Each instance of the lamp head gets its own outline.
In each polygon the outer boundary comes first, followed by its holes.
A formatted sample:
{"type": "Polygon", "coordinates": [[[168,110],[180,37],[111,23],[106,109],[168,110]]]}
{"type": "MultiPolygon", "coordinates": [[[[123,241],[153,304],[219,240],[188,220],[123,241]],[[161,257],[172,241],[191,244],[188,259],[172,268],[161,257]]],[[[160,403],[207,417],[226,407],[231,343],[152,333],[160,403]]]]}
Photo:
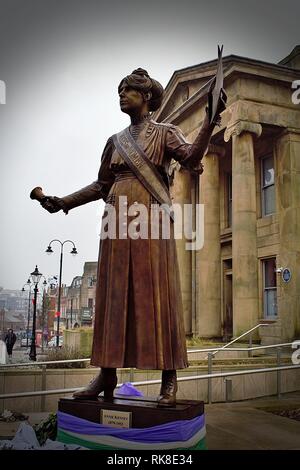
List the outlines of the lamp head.
{"type": "Polygon", "coordinates": [[[46,253],[49,255],[53,253],[53,251],[51,245],[49,245],[46,250],[46,253]]]}
{"type": "Polygon", "coordinates": [[[31,278],[33,283],[36,285],[38,284],[42,276],[42,273],[40,273],[37,266],[36,266],[35,270],[31,273],[31,278]]]}

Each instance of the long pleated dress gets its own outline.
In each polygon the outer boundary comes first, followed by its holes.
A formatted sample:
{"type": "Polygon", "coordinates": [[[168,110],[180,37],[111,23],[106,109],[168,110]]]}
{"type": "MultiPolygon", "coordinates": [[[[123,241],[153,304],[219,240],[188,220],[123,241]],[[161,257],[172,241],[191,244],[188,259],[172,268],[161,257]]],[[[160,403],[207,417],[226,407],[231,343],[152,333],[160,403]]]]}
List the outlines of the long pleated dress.
{"type": "MultiPolygon", "coordinates": [[[[143,204],[149,209],[157,202],[135,176],[115,148],[111,137],[104,148],[97,181],[77,192],[63,198],[68,209],[102,198],[116,210],[117,233],[115,239],[105,238],[100,241],[97,282],[93,344],[91,364],[101,367],[119,368],[124,367],[134,367],[142,369],[181,369],[188,367],[178,264],[172,222],[170,239],[132,238],[123,236],[134,216],[128,217],[127,227],[120,226],[128,208],[132,205],[143,204]]],[[[205,129],[194,144],[187,143],[180,130],[175,126],[146,120],[136,140],[164,178],[167,173],[172,158],[178,161],[187,168],[201,172],[200,158],[207,146],[209,137],[205,129]],[[197,146],[199,157],[195,163],[195,145],[197,146]]]]}

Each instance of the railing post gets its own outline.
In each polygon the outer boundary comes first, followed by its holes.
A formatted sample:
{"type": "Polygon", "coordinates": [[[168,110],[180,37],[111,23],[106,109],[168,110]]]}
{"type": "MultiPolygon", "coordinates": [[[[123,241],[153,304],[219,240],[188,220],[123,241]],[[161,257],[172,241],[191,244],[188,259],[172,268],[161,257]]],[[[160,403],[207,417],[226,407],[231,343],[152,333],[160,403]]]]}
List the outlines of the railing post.
{"type": "MultiPolygon", "coordinates": [[[[46,381],[47,371],[47,367],[46,365],[42,365],[42,380],[41,387],[42,391],[46,391],[46,381]]],[[[41,398],[41,412],[44,412],[46,407],[45,405],[46,403],[46,395],[42,395],[41,398]]]]}
{"type": "Polygon", "coordinates": [[[225,377],[224,379],[225,385],[225,401],[228,402],[232,402],[232,379],[230,378],[225,377]]]}
{"type": "MultiPolygon", "coordinates": [[[[277,372],[277,398],[280,398],[281,394],[281,372],[279,369],[277,372]]],[[[278,347],[276,353],[277,351],[277,366],[278,368],[281,364],[281,349],[282,348],[278,347]]]]}
{"type": "Polygon", "coordinates": [[[252,357],[252,350],[249,348],[252,348],[253,345],[252,338],[253,340],[252,336],[252,332],[250,332],[249,337],[249,343],[248,347],[249,349],[248,353],[248,357],[252,357]]]}
{"type": "MultiPolygon", "coordinates": [[[[211,404],[212,402],[212,379],[210,378],[208,378],[208,403],[211,404]]],[[[208,374],[212,374],[212,368],[213,354],[214,353],[210,352],[208,354],[208,374]]]]}

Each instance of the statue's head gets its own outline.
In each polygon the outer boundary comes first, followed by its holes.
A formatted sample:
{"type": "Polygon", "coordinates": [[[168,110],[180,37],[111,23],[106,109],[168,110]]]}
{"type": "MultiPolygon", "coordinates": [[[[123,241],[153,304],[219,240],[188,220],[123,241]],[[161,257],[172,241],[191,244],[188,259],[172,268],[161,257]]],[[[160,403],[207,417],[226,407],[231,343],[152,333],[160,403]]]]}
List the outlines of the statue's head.
{"type": "Polygon", "coordinates": [[[138,68],[129,75],[122,79],[118,87],[118,91],[120,98],[120,102],[121,110],[129,114],[134,111],[141,108],[142,106],[146,107],[148,112],[156,111],[160,107],[163,98],[164,90],[160,83],[149,76],[148,72],[144,69],[138,68]]]}

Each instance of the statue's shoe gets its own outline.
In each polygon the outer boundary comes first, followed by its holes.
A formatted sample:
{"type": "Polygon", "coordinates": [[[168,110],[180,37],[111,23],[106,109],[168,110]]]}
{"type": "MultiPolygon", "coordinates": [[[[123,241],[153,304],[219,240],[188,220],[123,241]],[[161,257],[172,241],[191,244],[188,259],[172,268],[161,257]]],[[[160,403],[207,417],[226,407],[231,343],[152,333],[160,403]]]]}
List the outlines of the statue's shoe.
{"type": "Polygon", "coordinates": [[[176,407],[176,393],[178,388],[177,385],[177,381],[176,370],[164,370],[162,374],[162,383],[160,393],[158,400],[158,407],[176,407]]]}
{"type": "Polygon", "coordinates": [[[109,400],[113,399],[113,393],[115,388],[117,384],[117,378],[116,374],[115,369],[112,370],[115,372],[109,371],[102,371],[89,383],[87,387],[81,390],[74,392],[73,397],[77,399],[96,399],[101,392],[104,392],[104,399],[109,400]]]}

